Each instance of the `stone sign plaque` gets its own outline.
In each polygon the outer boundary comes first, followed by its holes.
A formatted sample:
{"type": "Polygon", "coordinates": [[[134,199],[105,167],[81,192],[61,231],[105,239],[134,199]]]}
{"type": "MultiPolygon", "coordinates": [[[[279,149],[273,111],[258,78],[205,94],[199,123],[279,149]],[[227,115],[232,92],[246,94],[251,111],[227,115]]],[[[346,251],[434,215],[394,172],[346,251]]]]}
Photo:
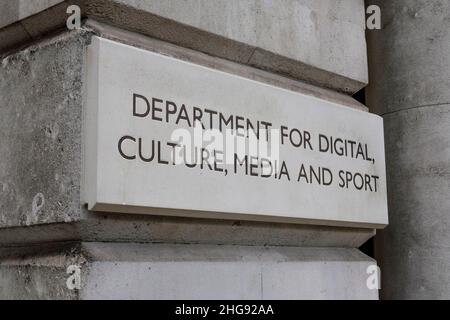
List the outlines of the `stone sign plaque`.
{"type": "Polygon", "coordinates": [[[87,54],[87,92],[85,108],[85,150],[84,199],[90,210],[213,218],[237,219],[383,228],[387,223],[387,208],[383,129],[382,119],[378,116],[310,96],[97,37],[94,37],[87,54]]]}

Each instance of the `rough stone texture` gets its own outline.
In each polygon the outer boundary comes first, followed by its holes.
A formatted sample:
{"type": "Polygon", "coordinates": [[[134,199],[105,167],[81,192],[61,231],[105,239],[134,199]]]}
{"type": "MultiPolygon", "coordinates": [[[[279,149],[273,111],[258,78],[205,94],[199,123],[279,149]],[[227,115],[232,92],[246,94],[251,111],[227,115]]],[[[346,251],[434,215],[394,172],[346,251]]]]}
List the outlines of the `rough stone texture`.
{"type": "Polygon", "coordinates": [[[0,72],[0,103],[2,110],[0,121],[0,153],[2,157],[0,163],[0,225],[4,227],[73,220],[80,215],[79,191],[81,168],[82,82],[84,49],[87,39],[78,32],[64,40],[55,40],[52,45],[45,45],[27,49],[3,59],[0,72]]]}
{"type": "MultiPolygon", "coordinates": [[[[367,66],[363,28],[364,24],[364,2],[359,0],[320,1],[310,0],[288,0],[281,5],[275,1],[267,1],[249,0],[237,2],[222,0],[217,1],[201,0],[185,0],[182,7],[177,0],[150,1],[140,0],[117,0],[116,2],[191,26],[200,30],[245,44],[255,48],[255,51],[249,59],[250,64],[265,68],[282,67],[282,63],[288,59],[301,62],[303,67],[297,66],[304,73],[310,72],[309,67],[321,69],[362,83],[361,88],[367,81],[367,66]],[[271,58],[270,53],[276,56],[271,58]]],[[[327,79],[320,79],[325,84],[327,79]]],[[[198,47],[205,45],[199,42],[198,47]]]]}
{"type": "Polygon", "coordinates": [[[77,265],[83,268],[86,264],[87,260],[82,252],[79,244],[58,244],[29,246],[25,248],[18,248],[8,249],[0,248],[0,299],[78,299],[78,292],[73,290],[69,290],[66,284],[68,276],[66,268],[70,265],[77,265]]]}
{"type": "Polygon", "coordinates": [[[450,252],[448,248],[450,224],[449,212],[450,208],[450,54],[450,4],[447,0],[435,1],[420,1],[402,0],[398,1],[370,1],[381,6],[383,18],[383,30],[368,32],[369,50],[370,85],[367,91],[367,101],[370,109],[384,115],[385,123],[386,154],[390,225],[377,236],[376,245],[377,257],[380,262],[382,274],[382,299],[429,299],[450,297],[450,277],[447,270],[450,266],[450,252]]]}
{"type": "MultiPolygon", "coordinates": [[[[47,32],[64,26],[67,16],[65,10],[69,4],[78,4],[81,8],[83,16],[98,19],[106,23],[137,32],[182,46],[241,63],[247,64],[326,87],[349,93],[354,93],[367,84],[367,65],[364,26],[365,17],[363,0],[290,0],[281,5],[275,1],[250,0],[235,2],[224,0],[213,1],[203,0],[172,1],[118,0],[77,0],[63,2],[41,13],[22,20],[21,25],[34,40],[47,32]]],[[[23,42],[22,38],[13,39],[7,27],[0,30],[0,37],[9,39],[4,45],[0,40],[0,50],[5,50],[23,42]]],[[[4,24],[16,21],[0,17],[4,24]]],[[[21,19],[27,15],[21,15],[16,20],[21,19]]]]}
{"type": "Polygon", "coordinates": [[[378,299],[378,290],[369,290],[366,285],[368,267],[376,262],[354,249],[336,249],[240,246],[125,244],[85,243],[60,248],[44,248],[39,255],[30,255],[30,249],[4,249],[0,251],[2,258],[0,265],[0,298],[10,299],[14,297],[29,298],[94,299],[275,299],[378,299]],[[81,289],[72,291],[67,288],[66,281],[69,275],[65,273],[68,265],[80,265],[81,273],[81,289]],[[17,258],[18,254],[26,255],[26,258],[17,258]]]}
{"type": "Polygon", "coordinates": [[[74,241],[81,239],[88,241],[111,241],[134,242],[170,243],[226,244],[253,245],[300,246],[325,247],[358,247],[375,235],[375,231],[371,229],[343,228],[319,226],[293,225],[243,221],[198,219],[141,215],[90,213],[89,218],[76,223],[64,223],[40,225],[24,228],[0,228],[0,240],[1,246],[13,246],[37,243],[41,242],[74,241]]]}
{"type": "Polygon", "coordinates": [[[429,108],[414,108],[386,115],[385,120],[386,151],[388,167],[387,178],[389,194],[390,225],[377,236],[377,257],[381,262],[383,298],[407,298],[444,299],[450,297],[450,276],[447,271],[450,259],[450,252],[447,245],[450,241],[450,220],[448,216],[450,205],[450,104],[429,108]]]}

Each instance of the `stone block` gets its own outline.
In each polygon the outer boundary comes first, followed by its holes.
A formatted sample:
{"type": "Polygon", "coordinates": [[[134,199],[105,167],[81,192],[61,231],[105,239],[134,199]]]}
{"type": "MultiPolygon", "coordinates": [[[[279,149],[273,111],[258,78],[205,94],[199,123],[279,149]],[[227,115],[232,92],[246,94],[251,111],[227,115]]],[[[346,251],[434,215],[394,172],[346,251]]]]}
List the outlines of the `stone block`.
{"type": "MultiPolygon", "coordinates": [[[[12,23],[19,20],[33,37],[39,37],[52,30],[63,27],[68,15],[64,12],[69,4],[79,4],[83,17],[92,18],[123,29],[139,32],[145,35],[233,61],[278,73],[321,86],[348,93],[354,93],[367,84],[367,61],[364,31],[365,16],[363,0],[328,0],[324,1],[304,0],[290,0],[280,6],[277,2],[251,0],[236,2],[221,0],[212,2],[206,0],[172,1],[116,0],[76,0],[61,2],[45,11],[47,6],[33,6],[29,10],[12,8],[16,15],[14,19],[3,17],[3,27],[7,28],[12,23]],[[30,17],[25,12],[36,13],[40,10],[45,10],[30,17]]],[[[8,47],[0,45],[0,50],[7,50],[13,42],[8,47]]],[[[17,38],[16,45],[22,43],[17,38]]]]}
{"type": "Polygon", "coordinates": [[[370,84],[367,89],[367,100],[372,112],[383,114],[410,108],[450,103],[450,79],[449,75],[450,65],[450,11],[450,2],[446,0],[438,1],[423,1],[419,0],[403,1],[379,1],[370,1],[380,6],[382,14],[382,30],[368,31],[368,50],[370,54],[369,64],[371,77],[370,84]]]}
{"type": "Polygon", "coordinates": [[[21,253],[19,248],[0,251],[2,258],[0,265],[0,298],[17,298],[102,299],[284,299],[378,299],[378,290],[369,290],[366,283],[368,277],[367,268],[376,262],[354,249],[301,248],[285,247],[231,246],[104,243],[82,243],[64,247],[43,249],[39,255],[23,252],[27,258],[19,259],[11,257],[21,253]],[[78,266],[80,271],[80,290],[70,290],[67,286],[67,280],[70,276],[66,271],[70,265],[78,266]]]}
{"type": "Polygon", "coordinates": [[[444,271],[447,267],[450,256],[446,243],[450,241],[449,233],[450,223],[448,217],[450,181],[450,114],[450,105],[408,109],[385,115],[386,145],[386,153],[388,166],[387,177],[389,194],[388,201],[390,216],[390,225],[378,234],[376,240],[377,255],[383,272],[382,283],[382,294],[384,298],[429,299],[442,299],[449,296],[450,292],[443,283],[450,283],[450,276],[444,271]]]}

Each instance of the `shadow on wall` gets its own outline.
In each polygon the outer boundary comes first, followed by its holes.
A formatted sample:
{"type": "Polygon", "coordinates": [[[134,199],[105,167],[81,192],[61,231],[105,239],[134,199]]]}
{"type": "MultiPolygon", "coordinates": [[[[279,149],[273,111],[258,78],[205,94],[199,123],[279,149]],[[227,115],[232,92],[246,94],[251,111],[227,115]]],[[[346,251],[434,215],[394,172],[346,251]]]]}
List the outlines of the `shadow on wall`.
{"type": "MultiPolygon", "coordinates": [[[[372,237],[363,244],[359,249],[362,252],[370,257],[375,258],[374,249],[374,238],[372,237]]],[[[366,105],[365,91],[365,88],[364,88],[354,94],[353,98],[363,104],[366,105]]]]}

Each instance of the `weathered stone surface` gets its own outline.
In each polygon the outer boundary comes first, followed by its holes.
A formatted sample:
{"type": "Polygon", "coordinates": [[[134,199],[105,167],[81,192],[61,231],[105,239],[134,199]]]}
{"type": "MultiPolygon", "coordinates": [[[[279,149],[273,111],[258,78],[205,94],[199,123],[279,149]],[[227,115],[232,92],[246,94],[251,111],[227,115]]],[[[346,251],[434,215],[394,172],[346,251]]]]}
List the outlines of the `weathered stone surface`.
{"type": "Polygon", "coordinates": [[[18,21],[45,10],[63,1],[64,0],[32,0],[34,1],[26,0],[3,0],[0,4],[0,28],[1,28],[17,21],[18,21]]]}
{"type": "MultiPolygon", "coordinates": [[[[247,64],[322,86],[349,93],[354,93],[367,84],[367,64],[364,25],[365,16],[363,0],[326,0],[322,1],[306,0],[290,0],[281,6],[277,2],[252,0],[237,2],[222,0],[212,2],[205,0],[171,1],[115,0],[76,0],[62,2],[36,15],[29,17],[23,14],[12,20],[3,18],[3,26],[21,19],[21,23],[34,39],[50,31],[64,26],[68,15],[64,12],[69,4],[78,4],[84,17],[94,18],[119,27],[137,32],[182,46],[241,63],[247,64]]],[[[21,38],[4,45],[0,42],[0,51],[22,43],[21,38]]],[[[4,33],[2,28],[0,36],[4,33]]]]}
{"type": "Polygon", "coordinates": [[[370,84],[367,90],[367,102],[370,110],[384,115],[385,128],[389,213],[390,224],[376,239],[377,257],[380,261],[382,274],[382,298],[401,299],[429,299],[450,297],[448,268],[450,259],[448,247],[450,222],[448,213],[450,209],[449,191],[450,186],[450,72],[450,3],[446,0],[428,1],[410,0],[393,1],[370,1],[381,6],[383,30],[368,32],[370,84]]]}
{"type": "Polygon", "coordinates": [[[306,299],[378,299],[378,290],[369,290],[366,285],[367,275],[366,269],[375,262],[355,249],[345,249],[239,246],[181,245],[83,243],[59,248],[43,248],[41,255],[30,254],[30,249],[12,249],[0,251],[0,298],[23,298],[107,299],[306,299]],[[69,265],[79,265],[80,271],[81,289],[72,291],[67,288],[66,282],[69,275],[65,273],[69,265]],[[27,257],[22,259],[15,258],[19,254],[23,254],[27,257]]]}
{"type": "Polygon", "coordinates": [[[29,246],[25,248],[5,249],[0,249],[0,299],[78,299],[78,291],[74,290],[69,290],[66,283],[68,278],[67,267],[71,265],[76,265],[85,268],[87,260],[85,256],[82,252],[80,244],[68,244],[60,244],[29,246]]]}
{"type": "Polygon", "coordinates": [[[450,277],[445,270],[450,260],[450,253],[446,244],[450,242],[450,222],[448,215],[450,204],[450,105],[435,107],[414,108],[390,114],[385,116],[386,153],[388,166],[388,177],[390,225],[377,236],[378,257],[382,268],[383,298],[434,299],[450,297],[450,290],[446,284],[450,282],[450,277]]]}
{"type": "Polygon", "coordinates": [[[0,152],[2,156],[0,163],[0,223],[3,227],[76,220],[80,214],[79,191],[81,171],[82,88],[83,84],[82,73],[84,53],[83,49],[88,39],[79,32],[69,36],[55,39],[51,42],[27,49],[3,59],[0,72],[0,104],[2,108],[2,116],[0,120],[0,152]]]}
{"type": "Polygon", "coordinates": [[[413,0],[407,1],[378,1],[370,1],[371,4],[378,4],[381,8],[383,25],[382,30],[368,31],[368,45],[370,69],[370,83],[367,90],[367,100],[373,112],[382,114],[415,107],[436,105],[450,103],[450,54],[450,2],[446,0],[432,1],[413,0]]]}
{"type": "Polygon", "coordinates": [[[349,247],[356,248],[375,235],[375,231],[371,229],[345,228],[269,223],[263,223],[244,221],[235,221],[183,218],[128,214],[102,214],[93,212],[88,214],[88,218],[75,223],[58,223],[32,226],[24,228],[0,228],[0,240],[1,246],[14,246],[44,242],[76,241],[82,239],[86,241],[108,241],[170,243],[221,244],[291,246],[324,247],[349,247]]]}
{"type": "MultiPolygon", "coordinates": [[[[363,1],[355,0],[326,1],[302,0],[287,1],[282,5],[272,1],[247,1],[235,2],[223,0],[213,2],[206,0],[190,0],[185,2],[186,6],[182,8],[178,1],[141,1],[117,0],[116,2],[191,26],[203,31],[255,47],[257,52],[249,58],[250,64],[271,69],[275,69],[280,66],[280,60],[292,66],[296,61],[308,66],[302,69],[305,76],[311,72],[311,67],[329,72],[328,77],[338,75],[361,83],[361,88],[367,81],[367,67],[363,27],[365,18],[363,1]],[[263,54],[264,50],[277,56],[270,59],[270,54],[263,54]],[[291,64],[285,59],[292,59],[291,64]]],[[[194,44],[201,48],[205,43],[194,44]]],[[[311,75],[311,80],[316,80],[315,75],[311,75]]],[[[356,85],[348,81],[348,86],[356,85]]],[[[326,79],[321,79],[323,83],[327,83],[326,79]]],[[[355,88],[346,88],[350,91],[355,88]]],[[[191,40],[196,41],[195,37],[191,40]]]]}

